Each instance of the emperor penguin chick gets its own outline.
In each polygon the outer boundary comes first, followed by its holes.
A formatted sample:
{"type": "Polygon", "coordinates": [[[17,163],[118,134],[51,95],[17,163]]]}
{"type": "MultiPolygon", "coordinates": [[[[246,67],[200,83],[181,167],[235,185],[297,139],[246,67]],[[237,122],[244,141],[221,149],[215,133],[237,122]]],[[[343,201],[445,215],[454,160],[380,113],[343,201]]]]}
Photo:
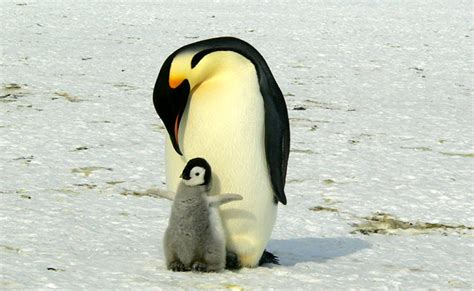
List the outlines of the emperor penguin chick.
{"type": "Polygon", "coordinates": [[[182,271],[215,272],[224,269],[226,262],[226,240],[218,209],[219,205],[236,200],[241,200],[243,196],[235,194],[224,194],[213,196],[208,196],[211,186],[211,167],[204,158],[194,158],[187,163],[181,175],[182,180],[179,184],[172,208],[169,224],[164,237],[164,249],[167,268],[173,271],[182,271]]]}

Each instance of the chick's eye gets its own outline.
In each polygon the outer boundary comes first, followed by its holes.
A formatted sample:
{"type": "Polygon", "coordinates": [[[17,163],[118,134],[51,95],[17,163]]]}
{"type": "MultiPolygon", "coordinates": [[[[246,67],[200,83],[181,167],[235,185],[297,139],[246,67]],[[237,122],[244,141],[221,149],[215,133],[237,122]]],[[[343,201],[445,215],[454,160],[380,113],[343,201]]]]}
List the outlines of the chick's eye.
{"type": "Polygon", "coordinates": [[[199,176],[201,174],[198,172],[194,175],[199,176]]]}

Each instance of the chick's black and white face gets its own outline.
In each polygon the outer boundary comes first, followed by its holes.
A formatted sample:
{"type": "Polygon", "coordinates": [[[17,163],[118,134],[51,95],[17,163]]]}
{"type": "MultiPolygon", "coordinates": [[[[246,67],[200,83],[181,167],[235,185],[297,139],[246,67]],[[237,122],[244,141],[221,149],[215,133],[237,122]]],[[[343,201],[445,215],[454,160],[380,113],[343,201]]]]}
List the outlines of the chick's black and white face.
{"type": "Polygon", "coordinates": [[[184,184],[188,186],[191,186],[204,185],[206,181],[205,182],[205,178],[206,170],[203,168],[198,166],[194,166],[190,171],[188,176],[186,174],[182,176],[184,184]]]}
{"type": "Polygon", "coordinates": [[[211,168],[209,164],[205,159],[201,158],[195,158],[188,161],[180,177],[183,179],[183,183],[188,186],[210,185],[211,179],[211,168]]]}

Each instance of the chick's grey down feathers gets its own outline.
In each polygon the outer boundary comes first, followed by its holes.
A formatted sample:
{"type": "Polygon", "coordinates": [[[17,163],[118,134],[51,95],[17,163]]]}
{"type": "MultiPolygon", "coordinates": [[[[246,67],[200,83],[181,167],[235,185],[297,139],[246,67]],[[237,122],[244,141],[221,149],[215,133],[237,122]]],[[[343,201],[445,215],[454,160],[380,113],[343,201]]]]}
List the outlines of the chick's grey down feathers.
{"type": "Polygon", "coordinates": [[[168,269],[175,271],[187,271],[191,270],[195,271],[212,272],[220,271],[225,267],[226,255],[225,237],[224,237],[217,207],[222,204],[232,201],[242,199],[242,196],[235,194],[224,194],[208,197],[209,185],[202,185],[190,187],[181,182],[175,195],[168,227],[165,233],[164,242],[165,256],[168,269]]]}

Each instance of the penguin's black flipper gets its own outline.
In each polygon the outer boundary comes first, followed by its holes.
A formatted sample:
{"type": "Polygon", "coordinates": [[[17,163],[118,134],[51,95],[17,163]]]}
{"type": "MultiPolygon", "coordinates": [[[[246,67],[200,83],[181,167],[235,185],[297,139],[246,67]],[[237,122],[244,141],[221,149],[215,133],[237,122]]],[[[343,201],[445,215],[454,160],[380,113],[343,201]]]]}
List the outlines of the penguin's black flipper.
{"type": "Polygon", "coordinates": [[[224,268],[231,270],[236,270],[241,268],[242,267],[236,254],[232,252],[227,251],[226,254],[226,267],[224,268]]]}
{"type": "Polygon", "coordinates": [[[259,266],[263,265],[264,264],[273,264],[280,265],[279,260],[279,258],[266,250],[265,249],[259,261],[259,266]]]}

